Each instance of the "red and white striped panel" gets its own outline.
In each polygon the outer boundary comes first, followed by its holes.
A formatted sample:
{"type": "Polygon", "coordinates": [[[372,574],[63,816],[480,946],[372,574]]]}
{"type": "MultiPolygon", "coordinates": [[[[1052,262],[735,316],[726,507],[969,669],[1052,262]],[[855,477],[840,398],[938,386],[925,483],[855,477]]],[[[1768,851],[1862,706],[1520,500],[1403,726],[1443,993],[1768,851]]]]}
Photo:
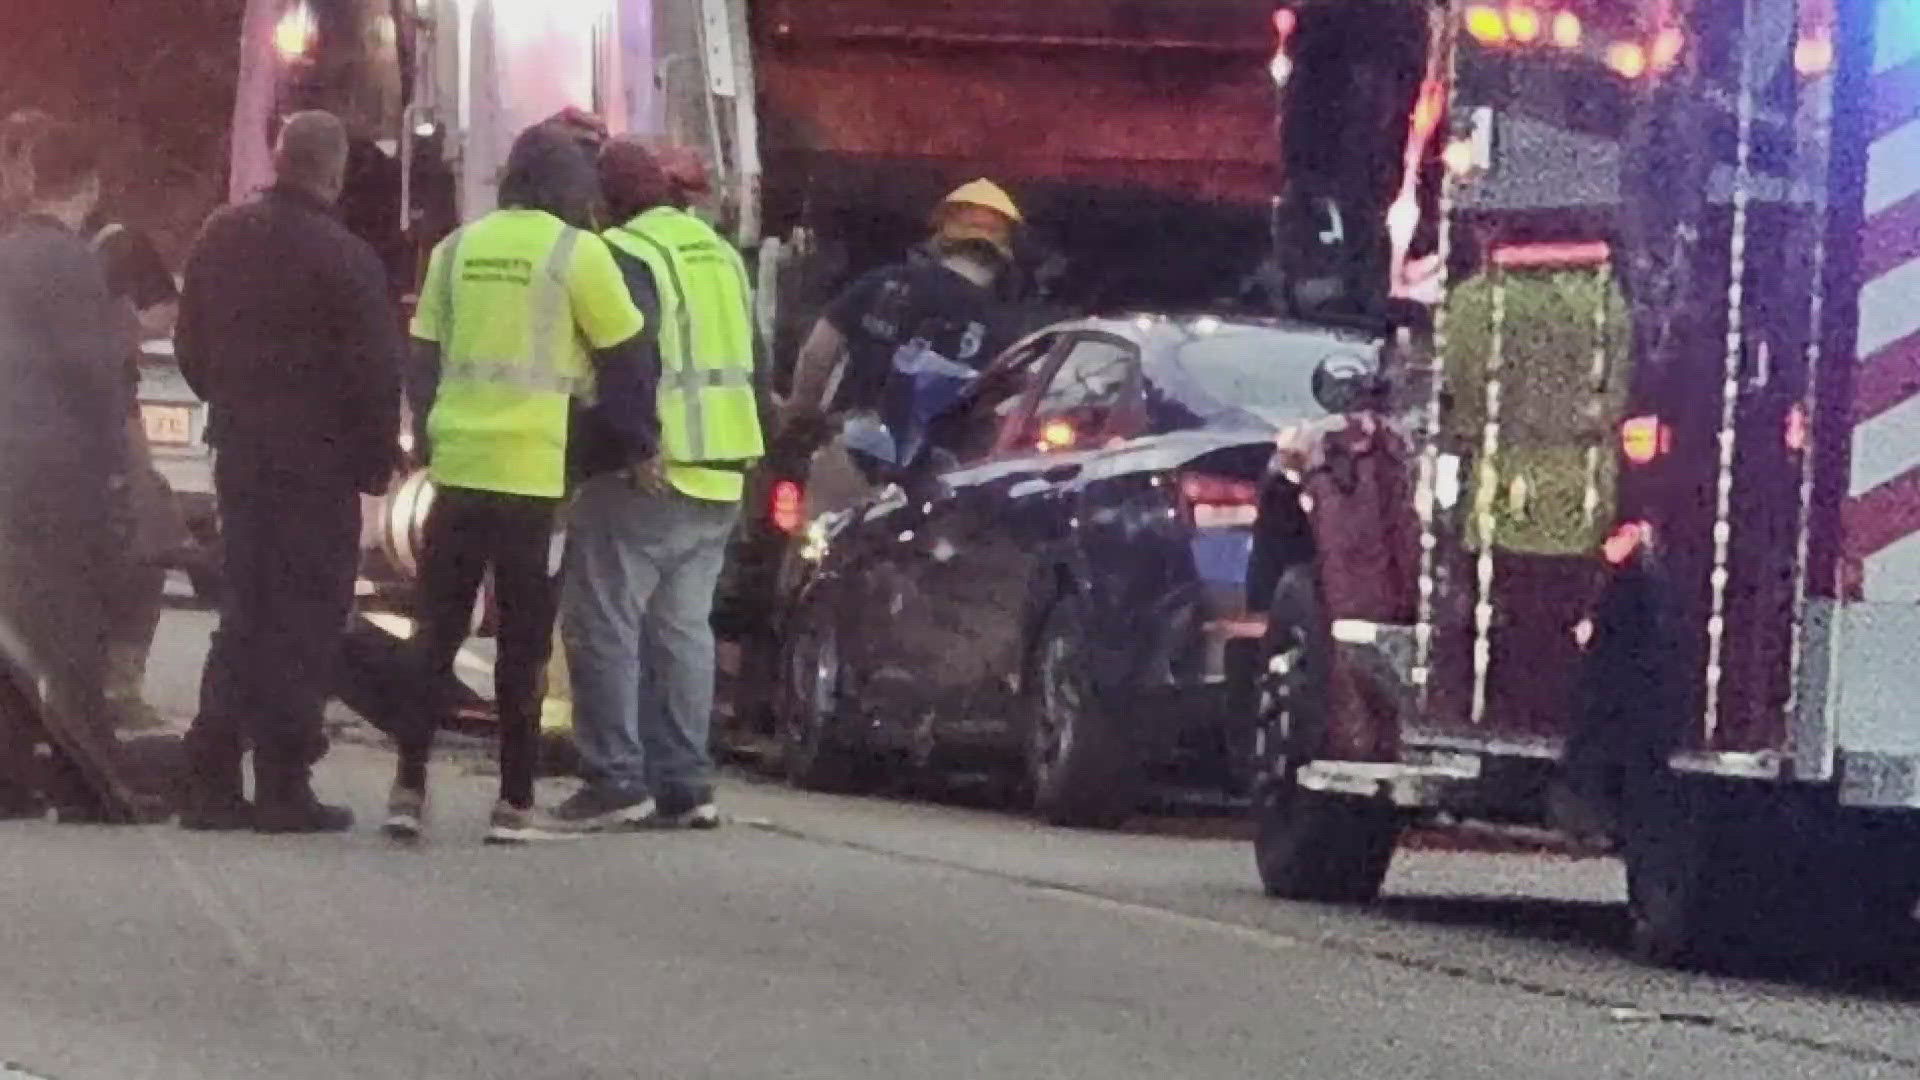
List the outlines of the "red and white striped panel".
{"type": "Polygon", "coordinates": [[[1845,516],[1848,556],[1859,561],[1863,598],[1873,602],[1920,603],[1920,0],[1879,0],[1869,116],[1869,149],[1860,271],[1858,350],[1853,417],[1851,483],[1845,516]]]}

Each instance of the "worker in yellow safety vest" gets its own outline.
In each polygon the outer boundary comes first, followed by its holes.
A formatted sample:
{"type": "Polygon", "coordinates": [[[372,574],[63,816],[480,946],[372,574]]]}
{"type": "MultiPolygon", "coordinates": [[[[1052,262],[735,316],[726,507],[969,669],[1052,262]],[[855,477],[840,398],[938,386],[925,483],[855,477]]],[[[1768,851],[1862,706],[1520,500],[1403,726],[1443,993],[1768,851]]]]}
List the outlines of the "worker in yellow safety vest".
{"type": "Polygon", "coordinates": [[[416,348],[409,387],[415,418],[425,417],[415,445],[425,451],[435,492],[424,530],[417,639],[422,697],[410,730],[400,733],[400,762],[384,831],[395,838],[415,838],[422,828],[430,741],[449,703],[437,700],[463,644],[482,577],[491,568],[499,617],[495,682],[501,734],[501,785],[487,840],[512,844],[560,836],[565,831],[533,805],[533,783],[538,747],[541,674],[550,654],[556,603],[552,556],[556,519],[566,487],[570,429],[578,403],[598,401],[601,436],[623,462],[651,461],[656,455],[641,344],[645,320],[633,303],[607,244],[591,231],[597,184],[591,152],[559,124],[541,124],[522,133],[511,148],[499,189],[499,209],[452,233],[433,251],[411,328],[416,348]]]}
{"type": "MultiPolygon", "coordinates": [[[[586,784],[554,814],[587,831],[645,824],[702,828],[718,825],[707,745],[715,682],[715,644],[708,620],[726,545],[739,514],[746,469],[764,453],[756,387],[756,345],[748,280],[740,254],[688,207],[709,185],[699,160],[678,147],[657,152],[631,139],[615,139],[600,154],[601,187],[616,226],[605,234],[649,329],[645,334],[656,374],[660,457],[640,468],[624,467],[620,454],[582,447],[583,481],[570,508],[560,616],[573,694],[574,732],[586,784]]],[[[592,413],[604,425],[610,407],[603,401],[592,413]]]]}

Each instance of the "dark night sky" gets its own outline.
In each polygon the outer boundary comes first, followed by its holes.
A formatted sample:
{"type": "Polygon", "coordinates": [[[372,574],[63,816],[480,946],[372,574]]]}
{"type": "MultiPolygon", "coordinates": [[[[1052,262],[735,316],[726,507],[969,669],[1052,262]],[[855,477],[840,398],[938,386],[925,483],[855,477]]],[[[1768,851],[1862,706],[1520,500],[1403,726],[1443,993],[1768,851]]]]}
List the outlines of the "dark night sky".
{"type": "Polygon", "coordinates": [[[110,146],[115,195],[124,215],[155,230],[168,247],[178,248],[222,193],[229,119],[238,51],[237,35],[244,0],[0,0],[0,114],[29,105],[96,126],[110,146]]]}

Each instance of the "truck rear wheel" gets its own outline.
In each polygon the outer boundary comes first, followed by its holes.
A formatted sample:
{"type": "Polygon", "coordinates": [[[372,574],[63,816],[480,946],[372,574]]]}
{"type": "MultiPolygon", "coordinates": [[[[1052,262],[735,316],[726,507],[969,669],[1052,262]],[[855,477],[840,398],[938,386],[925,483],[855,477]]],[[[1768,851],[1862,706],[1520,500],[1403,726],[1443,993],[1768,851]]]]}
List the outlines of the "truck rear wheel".
{"type": "Polygon", "coordinates": [[[1332,642],[1311,566],[1300,565],[1282,573],[1271,602],[1261,681],[1260,729],[1255,748],[1256,866],[1268,895],[1288,899],[1335,903],[1364,903],[1376,898],[1388,870],[1402,823],[1393,807],[1357,797],[1309,791],[1298,784],[1298,769],[1323,750],[1329,721],[1332,642]]]}
{"type": "Polygon", "coordinates": [[[1359,798],[1305,790],[1291,780],[1264,780],[1256,800],[1256,865],[1267,894],[1279,898],[1327,903],[1368,903],[1377,897],[1391,863],[1401,823],[1392,807],[1359,798]]]}
{"type": "Polygon", "coordinates": [[[1678,774],[1652,766],[1645,775],[1628,778],[1622,813],[1622,850],[1627,871],[1632,951],[1642,961],[1663,966],[1722,968],[1730,965],[1800,960],[1830,951],[1839,940],[1828,916],[1835,908],[1818,883],[1832,879],[1824,871],[1833,822],[1831,809],[1772,786],[1678,774]]]}

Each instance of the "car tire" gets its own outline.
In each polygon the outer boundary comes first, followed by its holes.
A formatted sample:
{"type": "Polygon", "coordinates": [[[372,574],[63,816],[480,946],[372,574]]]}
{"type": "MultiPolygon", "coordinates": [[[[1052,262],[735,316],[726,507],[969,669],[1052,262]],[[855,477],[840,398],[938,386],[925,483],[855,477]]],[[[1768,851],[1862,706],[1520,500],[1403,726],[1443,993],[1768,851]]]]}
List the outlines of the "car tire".
{"type": "Polygon", "coordinates": [[[1377,897],[1391,862],[1402,823],[1395,808],[1369,799],[1307,790],[1298,783],[1298,769],[1323,751],[1329,722],[1332,640],[1311,566],[1294,566],[1281,575],[1270,605],[1268,634],[1262,651],[1259,729],[1255,744],[1254,812],[1256,869],[1269,896],[1325,903],[1366,903],[1377,897]]]}
{"type": "Polygon", "coordinates": [[[802,602],[781,653],[781,683],[778,721],[784,774],[791,784],[804,790],[840,793],[861,793],[874,787],[873,768],[854,737],[847,733],[842,714],[844,681],[837,630],[826,602],[816,597],[802,602]]]}
{"type": "Polygon", "coordinates": [[[1086,615],[1082,601],[1070,595],[1056,600],[1034,642],[1025,775],[1034,811],[1049,824],[1088,828],[1118,828],[1136,811],[1144,788],[1144,760],[1126,716],[1096,684],[1090,673],[1086,649],[1086,615]]]}

